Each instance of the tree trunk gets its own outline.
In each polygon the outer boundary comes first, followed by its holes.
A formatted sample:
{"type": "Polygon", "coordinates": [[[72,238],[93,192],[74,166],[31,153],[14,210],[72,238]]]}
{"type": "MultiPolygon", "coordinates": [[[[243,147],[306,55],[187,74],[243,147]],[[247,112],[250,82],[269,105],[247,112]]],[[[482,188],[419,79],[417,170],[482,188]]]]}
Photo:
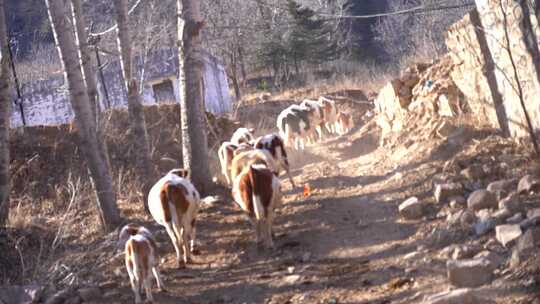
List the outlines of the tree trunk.
{"type": "Polygon", "coordinates": [[[200,32],[204,24],[200,11],[200,4],[198,0],[177,0],[178,20],[179,67],[179,78],[182,89],[181,104],[181,118],[184,168],[188,169],[191,175],[191,180],[201,193],[206,193],[212,186],[208,161],[208,147],[206,129],[204,121],[204,112],[202,107],[204,98],[202,88],[204,62],[202,58],[200,32]]]}
{"type": "Polygon", "coordinates": [[[236,57],[234,54],[234,50],[230,53],[231,67],[231,72],[230,77],[232,81],[236,99],[237,101],[241,99],[241,93],[238,81],[237,68],[237,62],[236,57]]]}
{"type": "Polygon", "coordinates": [[[77,129],[77,133],[79,140],[79,147],[88,165],[96,193],[100,218],[104,228],[110,230],[114,229],[120,224],[121,220],[116,203],[116,196],[113,187],[110,169],[100,152],[99,142],[97,138],[95,123],[81,68],[72,28],[68,22],[66,7],[63,0],[46,0],[48,12],[60,58],[63,64],[70,95],[70,102],[75,114],[75,122],[77,129]]]}
{"type": "Polygon", "coordinates": [[[143,192],[145,196],[144,203],[146,208],[147,195],[156,178],[156,174],[151,157],[149,141],[146,126],[143,106],[139,94],[137,81],[133,72],[132,58],[133,58],[131,39],[129,34],[127,21],[128,15],[127,0],[114,0],[115,11],[116,10],[118,41],[119,51],[121,55],[122,70],[128,96],[128,108],[132,133],[132,137],[133,143],[136,148],[138,158],[137,163],[138,173],[140,177],[144,179],[143,192]]]}
{"type": "Polygon", "coordinates": [[[10,186],[9,165],[10,161],[9,148],[9,127],[11,103],[10,96],[11,80],[9,66],[9,47],[8,43],[5,13],[4,8],[5,4],[4,0],[0,0],[0,227],[6,226],[9,214],[9,200],[10,186]]]}
{"type": "Polygon", "coordinates": [[[71,0],[72,4],[72,12],[73,24],[75,24],[76,31],[75,33],[76,41],[79,52],[80,63],[83,68],[83,74],[92,111],[94,116],[93,119],[96,125],[97,138],[99,142],[100,153],[107,163],[107,167],[111,168],[109,157],[108,148],[104,139],[105,137],[105,131],[102,127],[101,114],[101,107],[99,103],[99,98],[98,94],[95,68],[96,64],[93,59],[92,52],[88,43],[88,39],[84,19],[82,12],[82,7],[81,0],[71,0]]]}
{"type": "Polygon", "coordinates": [[[82,13],[82,7],[81,0],[71,0],[72,4],[72,17],[76,30],[75,35],[82,67],[83,67],[83,75],[91,104],[93,113],[95,117],[96,123],[100,111],[97,90],[97,86],[95,76],[96,75],[94,67],[95,65],[92,59],[92,53],[88,44],[88,37],[86,32],[84,19],[82,13]]]}
{"type": "Polygon", "coordinates": [[[238,60],[240,65],[241,77],[242,77],[241,82],[242,87],[245,87],[245,84],[247,80],[247,75],[244,58],[243,51],[243,49],[239,44],[238,49],[238,60]]]}

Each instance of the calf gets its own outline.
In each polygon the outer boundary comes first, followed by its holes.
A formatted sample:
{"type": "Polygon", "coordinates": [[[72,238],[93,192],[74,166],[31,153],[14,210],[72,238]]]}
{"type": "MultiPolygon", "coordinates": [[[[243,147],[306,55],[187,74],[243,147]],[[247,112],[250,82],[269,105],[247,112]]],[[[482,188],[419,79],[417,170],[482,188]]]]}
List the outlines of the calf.
{"type": "Polygon", "coordinates": [[[254,146],[256,149],[260,149],[267,150],[273,158],[278,167],[279,170],[284,170],[287,174],[293,187],[296,188],[294,181],[290,172],[290,168],[286,151],[284,145],[283,141],[278,134],[269,134],[258,138],[255,142],[254,146]]]}
{"type": "Polygon", "coordinates": [[[194,251],[195,241],[195,222],[200,203],[200,195],[191,182],[187,181],[188,171],[183,169],[173,169],[163,177],[151,188],[148,198],[148,205],[150,212],[157,223],[165,227],[175,249],[179,269],[185,266],[192,259],[190,254],[194,251]],[[181,255],[183,255],[183,260],[180,259],[181,255]]]}
{"type": "Polygon", "coordinates": [[[235,179],[232,194],[235,201],[243,211],[247,213],[251,221],[255,225],[256,231],[256,239],[258,245],[262,241],[266,247],[273,247],[272,234],[272,224],[274,216],[274,209],[281,204],[281,196],[279,180],[275,175],[273,171],[263,164],[252,164],[241,172],[235,179]]]}
{"type": "Polygon", "coordinates": [[[337,116],[337,120],[336,129],[337,132],[342,135],[348,132],[349,132],[352,127],[353,123],[351,115],[347,113],[340,111],[337,116]]]}
{"type": "Polygon", "coordinates": [[[234,181],[237,176],[246,168],[253,164],[262,164],[269,168],[273,172],[278,175],[279,166],[276,162],[272,156],[269,151],[261,149],[256,149],[254,150],[248,151],[240,153],[234,157],[231,167],[231,179],[234,181]]]}
{"type": "Polygon", "coordinates": [[[158,268],[158,262],[157,247],[154,239],[151,233],[144,227],[134,224],[129,224],[123,227],[119,235],[118,247],[124,247],[125,255],[125,262],[129,277],[132,289],[135,295],[135,303],[142,303],[140,292],[142,286],[145,291],[147,300],[152,302],[153,298],[151,290],[151,272],[154,276],[159,290],[164,290],[164,286],[158,268]]]}
{"type": "Polygon", "coordinates": [[[253,128],[247,128],[241,127],[243,128],[238,128],[233,134],[231,138],[230,142],[234,144],[239,145],[243,143],[250,143],[252,142],[254,138],[253,134],[254,130],[253,128]]]}
{"type": "Polygon", "coordinates": [[[218,150],[218,154],[220,162],[221,170],[222,173],[225,177],[228,185],[232,186],[232,180],[230,176],[230,170],[234,156],[242,152],[247,151],[253,149],[253,148],[250,144],[244,143],[237,145],[230,142],[224,142],[218,150]]]}

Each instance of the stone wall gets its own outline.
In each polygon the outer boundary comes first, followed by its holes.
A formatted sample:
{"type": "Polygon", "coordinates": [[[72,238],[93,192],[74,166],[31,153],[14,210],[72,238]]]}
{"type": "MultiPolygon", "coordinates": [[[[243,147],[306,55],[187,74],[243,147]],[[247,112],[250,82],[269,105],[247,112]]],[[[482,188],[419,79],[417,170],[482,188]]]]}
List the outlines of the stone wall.
{"type": "Polygon", "coordinates": [[[466,110],[465,99],[463,95],[451,78],[450,74],[454,67],[450,56],[445,56],[430,64],[415,64],[402,71],[400,77],[389,82],[379,93],[375,101],[375,108],[378,114],[377,123],[382,130],[381,143],[385,143],[390,138],[392,133],[396,134],[409,127],[411,118],[425,117],[428,119],[442,117],[455,117],[461,114],[466,110]]]}
{"type": "Polygon", "coordinates": [[[451,74],[453,80],[466,97],[473,112],[484,118],[494,127],[498,127],[513,136],[526,136],[527,126],[520,98],[522,96],[532,124],[537,132],[540,128],[540,57],[538,53],[540,34],[537,17],[534,13],[532,1],[504,0],[475,0],[478,7],[449,29],[446,40],[455,68],[451,74]]]}

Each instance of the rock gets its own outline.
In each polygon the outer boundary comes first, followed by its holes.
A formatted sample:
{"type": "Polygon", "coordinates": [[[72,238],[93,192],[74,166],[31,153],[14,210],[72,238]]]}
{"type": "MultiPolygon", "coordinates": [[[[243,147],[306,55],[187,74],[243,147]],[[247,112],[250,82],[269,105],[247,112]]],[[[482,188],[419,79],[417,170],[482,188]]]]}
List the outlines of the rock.
{"type": "Polygon", "coordinates": [[[415,197],[411,197],[399,205],[399,213],[403,218],[408,219],[418,219],[424,216],[424,205],[415,197]]]}
{"type": "Polygon", "coordinates": [[[474,164],[466,168],[461,171],[461,175],[467,179],[472,180],[477,180],[482,178],[485,177],[486,173],[485,173],[482,165],[476,164],[474,164]]]}
{"type": "Polygon", "coordinates": [[[503,191],[508,192],[512,191],[517,185],[517,179],[503,179],[505,180],[500,180],[489,183],[487,187],[487,190],[491,192],[503,191]]]}
{"type": "Polygon", "coordinates": [[[424,241],[426,245],[432,248],[442,248],[449,245],[459,241],[463,239],[463,231],[459,230],[451,230],[440,227],[436,227],[425,237],[424,241]]]}
{"type": "Polygon", "coordinates": [[[106,290],[113,289],[118,287],[118,282],[114,281],[104,281],[106,282],[102,282],[98,285],[100,289],[104,289],[106,290]]]}
{"type": "Polygon", "coordinates": [[[475,233],[478,237],[479,236],[483,235],[489,232],[495,228],[496,224],[495,220],[491,218],[486,218],[484,219],[480,219],[474,226],[475,233]]]}
{"type": "Polygon", "coordinates": [[[512,254],[509,260],[509,265],[511,268],[515,268],[525,261],[526,261],[535,253],[537,249],[533,248],[531,248],[521,251],[520,251],[517,247],[512,250],[512,254]]]}
{"type": "Polygon", "coordinates": [[[26,285],[22,286],[6,286],[0,287],[0,303],[11,304],[24,304],[37,303],[43,291],[43,287],[39,285],[26,285]]]}
{"type": "Polygon", "coordinates": [[[484,243],[483,248],[490,251],[496,252],[500,254],[507,251],[507,249],[502,246],[495,238],[494,236],[491,238],[490,238],[484,243]]]}
{"type": "Polygon", "coordinates": [[[517,224],[521,223],[524,218],[522,214],[523,213],[516,213],[511,217],[507,219],[506,218],[506,223],[509,224],[517,224]]]}
{"type": "Polygon", "coordinates": [[[507,225],[502,225],[496,226],[495,230],[496,234],[496,238],[503,246],[507,247],[507,245],[516,240],[522,235],[522,231],[519,225],[513,225],[505,224],[507,225]]]}
{"type": "Polygon", "coordinates": [[[449,214],[447,217],[447,222],[449,226],[449,227],[458,228],[462,228],[466,230],[469,230],[474,224],[477,219],[475,215],[472,211],[468,210],[458,210],[457,212],[449,214]]]}
{"type": "Polygon", "coordinates": [[[453,196],[449,198],[450,203],[449,204],[451,208],[461,208],[465,206],[466,206],[466,199],[462,196],[453,196]]]}
{"type": "Polygon", "coordinates": [[[520,194],[524,194],[528,193],[532,191],[535,192],[539,190],[540,188],[540,179],[537,178],[532,175],[527,175],[520,179],[520,180],[518,184],[517,191],[520,194]]]}
{"type": "Polygon", "coordinates": [[[468,259],[472,258],[473,256],[481,250],[479,246],[467,245],[460,245],[462,246],[457,246],[453,251],[451,257],[451,258],[455,260],[468,259]]]}
{"type": "Polygon", "coordinates": [[[524,251],[528,249],[531,249],[539,245],[540,245],[540,228],[536,227],[534,228],[528,229],[518,240],[516,246],[517,250],[522,251],[524,251]]]}
{"type": "Polygon", "coordinates": [[[468,228],[474,225],[474,224],[477,219],[476,215],[471,211],[469,210],[465,210],[461,216],[460,221],[461,224],[463,228],[468,228]]]}
{"type": "Polygon", "coordinates": [[[420,258],[422,256],[422,252],[418,251],[414,251],[407,254],[402,258],[405,260],[411,260],[420,258]]]}
{"type": "Polygon", "coordinates": [[[536,208],[536,209],[529,210],[527,213],[527,218],[531,219],[535,218],[540,217],[540,208],[536,208]]]}
{"type": "Polygon", "coordinates": [[[425,304],[491,304],[492,301],[484,299],[478,297],[473,290],[464,288],[462,289],[457,289],[455,290],[442,292],[437,294],[426,297],[423,302],[425,304]]]}
{"type": "Polygon", "coordinates": [[[507,179],[503,180],[495,181],[487,185],[487,190],[495,194],[499,192],[506,193],[504,194],[511,192],[516,187],[518,182],[517,179],[507,179]]]}
{"type": "Polygon", "coordinates": [[[449,213],[446,220],[449,225],[450,226],[452,227],[460,225],[460,221],[462,216],[464,212],[464,210],[458,210],[458,211],[453,213],[449,213]]]}
{"type": "Polygon", "coordinates": [[[62,304],[67,300],[73,297],[73,292],[70,288],[66,288],[57,292],[46,300],[44,304],[62,304]]]}
{"type": "Polygon", "coordinates": [[[513,214],[510,210],[506,209],[502,209],[498,210],[492,214],[492,217],[495,221],[497,225],[505,223],[505,221],[513,215],[513,214]]]}
{"type": "Polygon", "coordinates": [[[477,287],[491,282],[493,278],[493,274],[491,262],[487,259],[483,258],[478,259],[460,260],[451,260],[447,261],[447,275],[451,284],[458,287],[477,287]]]}
{"type": "Polygon", "coordinates": [[[515,193],[511,193],[511,194],[499,201],[498,205],[499,209],[507,209],[513,213],[519,212],[522,211],[522,206],[519,200],[519,196],[515,193]]]}
{"type": "Polygon", "coordinates": [[[78,294],[81,299],[86,302],[92,301],[95,300],[100,299],[102,296],[101,290],[97,287],[85,287],[87,288],[82,288],[78,290],[78,294]]]}
{"type": "Polygon", "coordinates": [[[467,201],[468,208],[471,210],[476,211],[484,209],[494,209],[498,207],[497,201],[495,196],[493,193],[483,189],[481,189],[473,192],[469,197],[467,201]]]}
{"type": "Polygon", "coordinates": [[[510,267],[514,268],[520,265],[524,261],[528,260],[531,256],[537,254],[540,243],[540,227],[534,227],[527,230],[518,240],[513,250],[509,263],[510,267]]]}
{"type": "Polygon", "coordinates": [[[523,231],[524,231],[532,227],[539,226],[540,226],[540,217],[533,217],[535,218],[530,218],[523,220],[520,224],[521,227],[523,231]]]}
{"type": "Polygon", "coordinates": [[[435,199],[437,203],[443,203],[447,201],[451,197],[461,195],[463,191],[463,186],[459,183],[446,183],[444,184],[437,184],[435,187],[434,193],[435,199]]]}
{"type": "Polygon", "coordinates": [[[64,300],[63,304],[78,304],[82,303],[82,302],[81,298],[77,295],[74,295],[74,296],[67,298],[69,299],[64,300]]]}
{"type": "Polygon", "coordinates": [[[489,260],[493,268],[494,269],[498,268],[504,261],[504,258],[500,255],[492,251],[486,250],[485,250],[473,256],[475,259],[482,258],[484,258],[489,260]]]}
{"type": "Polygon", "coordinates": [[[439,258],[444,259],[450,259],[454,250],[456,249],[456,245],[450,245],[442,249],[439,253],[439,258]]]}
{"type": "Polygon", "coordinates": [[[292,285],[300,281],[301,277],[300,275],[288,275],[283,278],[283,281],[285,284],[292,285]]]}
{"type": "Polygon", "coordinates": [[[109,299],[118,299],[122,297],[122,294],[117,290],[110,290],[103,293],[103,297],[109,299]]]}
{"type": "Polygon", "coordinates": [[[220,196],[214,195],[216,196],[207,196],[202,199],[201,200],[201,204],[208,207],[212,207],[215,206],[224,201],[220,196]]]}
{"type": "Polygon", "coordinates": [[[311,254],[310,252],[306,252],[302,255],[301,260],[304,263],[310,262],[309,261],[311,258],[311,254]]]}
{"type": "Polygon", "coordinates": [[[466,180],[463,184],[466,191],[473,192],[478,190],[483,189],[483,185],[480,181],[476,181],[466,180]]]}

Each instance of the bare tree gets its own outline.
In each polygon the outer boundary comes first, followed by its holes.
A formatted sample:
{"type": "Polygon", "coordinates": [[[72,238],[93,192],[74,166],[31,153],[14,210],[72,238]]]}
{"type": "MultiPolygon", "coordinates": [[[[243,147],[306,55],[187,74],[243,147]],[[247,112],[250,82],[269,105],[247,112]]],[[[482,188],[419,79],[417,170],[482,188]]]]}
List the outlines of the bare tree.
{"type": "Polygon", "coordinates": [[[196,0],[177,0],[178,18],[179,68],[179,79],[182,87],[181,108],[181,118],[183,150],[183,166],[190,171],[192,181],[201,193],[206,193],[212,185],[208,161],[208,147],[206,129],[204,121],[204,106],[203,75],[204,62],[200,34],[201,30],[204,25],[200,10],[200,2],[196,0]]]}
{"type": "Polygon", "coordinates": [[[122,61],[122,70],[128,94],[128,109],[130,118],[130,122],[132,130],[132,139],[134,144],[137,149],[139,175],[145,178],[146,181],[143,189],[146,197],[152,183],[154,182],[155,174],[150,152],[150,149],[143,108],[140,98],[137,81],[132,70],[132,47],[131,40],[128,29],[128,15],[127,0],[114,0],[114,4],[116,13],[118,41],[118,45],[122,61]]]}
{"type": "Polygon", "coordinates": [[[69,23],[68,14],[63,0],[46,0],[48,12],[60,58],[63,63],[70,95],[70,102],[75,113],[75,120],[80,149],[84,157],[87,161],[97,196],[98,207],[101,221],[105,229],[113,229],[119,224],[121,219],[119,213],[116,203],[116,196],[113,188],[110,170],[106,161],[100,152],[104,150],[98,146],[100,143],[97,138],[96,128],[84,79],[73,33],[74,29],[69,23]]]}
{"type": "Polygon", "coordinates": [[[86,31],[84,19],[82,13],[82,5],[81,0],[72,0],[72,16],[76,31],[76,41],[80,54],[81,64],[83,68],[83,74],[92,108],[93,111],[96,118],[99,113],[99,106],[97,90],[97,83],[94,75],[96,75],[92,58],[92,53],[88,44],[88,36],[86,31]]]}
{"type": "Polygon", "coordinates": [[[9,165],[10,161],[9,148],[9,125],[11,104],[10,95],[11,80],[9,66],[9,57],[7,31],[6,25],[5,10],[5,0],[0,0],[0,228],[6,224],[9,214],[9,198],[10,186],[9,165]]]}

